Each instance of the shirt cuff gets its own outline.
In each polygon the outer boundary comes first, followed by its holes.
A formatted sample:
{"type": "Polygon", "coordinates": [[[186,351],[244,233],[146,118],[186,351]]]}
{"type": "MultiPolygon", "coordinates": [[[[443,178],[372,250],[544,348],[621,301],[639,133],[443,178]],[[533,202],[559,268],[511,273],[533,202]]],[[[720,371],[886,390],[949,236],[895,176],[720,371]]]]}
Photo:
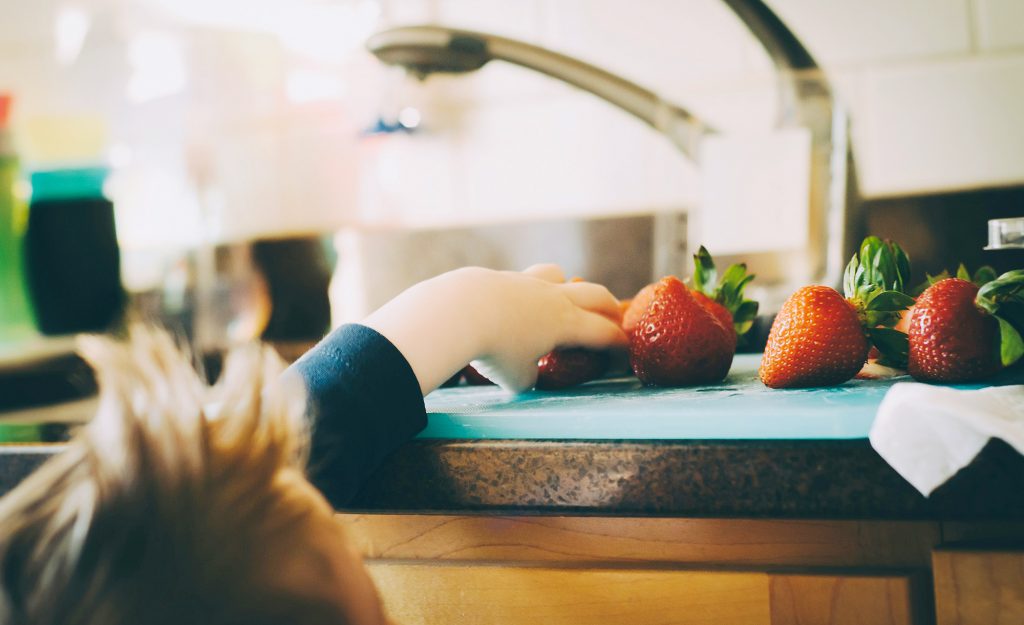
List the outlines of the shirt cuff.
{"type": "Polygon", "coordinates": [[[334,331],[289,368],[302,376],[308,393],[312,435],[308,476],[334,506],[341,507],[354,497],[363,483],[391,452],[412,438],[426,426],[426,412],[418,380],[406,359],[392,343],[376,331],[364,326],[352,324],[343,326],[334,331]]]}

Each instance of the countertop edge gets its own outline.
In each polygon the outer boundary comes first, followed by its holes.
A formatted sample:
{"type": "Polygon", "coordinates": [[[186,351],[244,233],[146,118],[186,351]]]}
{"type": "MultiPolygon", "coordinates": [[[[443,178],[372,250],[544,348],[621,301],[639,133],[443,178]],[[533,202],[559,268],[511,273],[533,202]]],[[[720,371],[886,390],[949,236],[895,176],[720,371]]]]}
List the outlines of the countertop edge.
{"type": "MultiPolygon", "coordinates": [[[[576,515],[729,518],[1024,521],[1024,498],[1009,495],[1024,492],[1024,458],[1003,441],[992,440],[972,463],[926,499],[877,456],[866,439],[820,440],[540,440],[486,440],[414,439],[390,456],[344,510],[363,512],[576,515]]],[[[60,452],[62,444],[21,444],[0,447],[0,495],[9,491],[48,458],[60,452]]]]}

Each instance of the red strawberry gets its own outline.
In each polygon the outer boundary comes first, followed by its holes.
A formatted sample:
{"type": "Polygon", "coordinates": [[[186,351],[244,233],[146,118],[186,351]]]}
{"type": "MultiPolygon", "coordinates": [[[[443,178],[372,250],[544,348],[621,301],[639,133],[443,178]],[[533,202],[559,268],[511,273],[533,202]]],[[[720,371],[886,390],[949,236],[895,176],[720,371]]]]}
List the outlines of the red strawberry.
{"type": "Polygon", "coordinates": [[[731,336],[722,323],[696,300],[690,290],[674,276],[667,276],[657,283],[652,300],[632,335],[630,346],[630,360],[637,377],[646,384],[665,386],[678,386],[720,382],[728,373],[734,353],[731,336]]]}
{"type": "MultiPolygon", "coordinates": [[[[973,275],[969,272],[965,265],[961,263],[958,268],[955,277],[972,282],[980,287],[997,279],[997,272],[990,266],[984,266],[975,271],[973,275]]],[[[948,270],[944,270],[936,275],[926,274],[926,280],[913,289],[906,292],[916,298],[929,287],[943,280],[952,277],[948,270]]],[[[908,309],[901,312],[898,322],[893,326],[894,330],[908,334],[910,321],[914,308],[912,304],[908,309]]],[[[869,360],[878,359],[880,355],[877,348],[873,347],[869,353],[869,360]]]]}
{"type": "Polygon", "coordinates": [[[855,306],[834,289],[824,286],[808,286],[800,289],[784,303],[771,328],[759,373],[763,383],[772,388],[808,387],[837,384],[852,378],[860,371],[867,357],[868,342],[855,306]]]}
{"type": "Polygon", "coordinates": [[[732,315],[726,308],[703,293],[696,290],[690,290],[696,300],[726,328],[731,338],[731,341],[735,349],[737,337],[732,315]]]}
{"type": "Polygon", "coordinates": [[[865,364],[870,346],[874,344],[880,352],[882,364],[889,366],[904,366],[906,361],[907,335],[892,328],[898,321],[901,314],[914,300],[903,291],[910,274],[909,258],[897,244],[871,236],[866,238],[847,266],[844,277],[844,296],[830,287],[812,286],[801,288],[785,302],[771,328],[760,370],[760,377],[767,386],[775,388],[822,386],[841,383],[855,376],[865,364]]]}
{"type": "Polygon", "coordinates": [[[609,362],[609,352],[591,350],[580,348],[560,348],[554,350],[540,359],[538,363],[539,370],[536,388],[540,390],[552,390],[575,386],[600,377],[607,370],[609,362]]]}
{"type": "Polygon", "coordinates": [[[956,382],[979,380],[991,376],[1001,368],[999,345],[1000,328],[996,318],[975,304],[980,287],[963,279],[950,278],[942,280],[927,288],[918,299],[909,327],[909,372],[916,379],[925,381],[956,382]]]}

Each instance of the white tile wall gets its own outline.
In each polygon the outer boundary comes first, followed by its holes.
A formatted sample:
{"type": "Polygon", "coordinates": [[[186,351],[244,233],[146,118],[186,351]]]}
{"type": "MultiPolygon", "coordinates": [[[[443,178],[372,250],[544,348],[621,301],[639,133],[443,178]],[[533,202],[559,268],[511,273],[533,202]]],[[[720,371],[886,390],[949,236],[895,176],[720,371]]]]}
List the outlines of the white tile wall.
{"type": "Polygon", "coordinates": [[[669,143],[634,120],[595,98],[571,98],[474,112],[465,128],[467,140],[460,147],[456,186],[458,207],[468,218],[483,211],[514,217],[541,217],[554,213],[573,214],[595,213],[609,214],[687,206],[697,197],[694,171],[669,143]]]}
{"type": "Polygon", "coordinates": [[[437,0],[437,22],[454,27],[488,32],[528,41],[539,41],[543,34],[539,28],[542,23],[542,13],[544,9],[542,0],[517,0],[511,3],[504,0],[437,0]]]}
{"type": "Polygon", "coordinates": [[[868,0],[858,1],[768,0],[827,70],[852,113],[853,139],[864,194],[870,197],[933,192],[1024,183],[1024,149],[1021,144],[1024,121],[1017,112],[1024,102],[1024,78],[1019,71],[1024,60],[1024,3],[1019,0],[868,0]]]}
{"type": "Polygon", "coordinates": [[[768,0],[767,2],[802,40],[824,65],[869,64],[898,58],[944,56],[970,53],[969,0],[768,0]]]}
{"type": "Polygon", "coordinates": [[[1007,57],[971,58],[938,64],[873,69],[867,72],[865,83],[865,103],[868,113],[862,120],[855,138],[860,140],[861,170],[864,187],[892,194],[905,194],[944,188],[950,189],[1019,184],[1024,178],[1024,55],[1007,57]]]}
{"type": "Polygon", "coordinates": [[[6,47],[38,43],[44,40],[52,40],[54,29],[54,17],[60,2],[56,0],[33,0],[30,6],[15,0],[7,0],[3,6],[4,19],[0,20],[0,42],[6,47]],[[16,19],[12,19],[13,15],[17,15],[16,19]]]}
{"type": "Polygon", "coordinates": [[[671,99],[684,101],[695,84],[711,82],[726,82],[748,74],[748,50],[744,44],[749,38],[743,25],[720,0],[646,0],[642,2],[623,2],[619,0],[549,0],[546,14],[550,36],[544,43],[554,49],[586,60],[649,87],[671,99]]]}
{"type": "Polygon", "coordinates": [[[364,155],[374,161],[364,168],[369,188],[375,188],[377,205],[362,215],[368,221],[386,223],[399,220],[409,223],[483,223],[499,218],[513,221],[550,217],[554,215],[615,214],[693,206],[698,192],[696,172],[669,142],[596,98],[575,95],[563,87],[561,95],[530,101],[516,101],[506,106],[478,106],[462,112],[457,130],[440,126],[411,138],[401,135],[379,137],[364,143],[364,155]]]}
{"type": "Polygon", "coordinates": [[[982,50],[1000,50],[1018,48],[1024,48],[1024,3],[1020,0],[974,0],[977,9],[976,20],[978,44],[982,50]]]}

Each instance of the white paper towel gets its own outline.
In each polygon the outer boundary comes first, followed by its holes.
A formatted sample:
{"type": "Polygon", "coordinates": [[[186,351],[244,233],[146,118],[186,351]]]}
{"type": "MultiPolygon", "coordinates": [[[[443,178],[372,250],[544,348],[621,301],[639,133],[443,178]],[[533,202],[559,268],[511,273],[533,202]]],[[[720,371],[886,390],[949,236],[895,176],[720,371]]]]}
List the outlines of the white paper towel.
{"type": "Polygon", "coordinates": [[[1024,385],[993,387],[976,390],[963,390],[917,383],[898,383],[892,387],[883,399],[869,435],[872,446],[898,473],[926,496],[974,459],[991,437],[1000,438],[1024,454],[1024,385]]]}

